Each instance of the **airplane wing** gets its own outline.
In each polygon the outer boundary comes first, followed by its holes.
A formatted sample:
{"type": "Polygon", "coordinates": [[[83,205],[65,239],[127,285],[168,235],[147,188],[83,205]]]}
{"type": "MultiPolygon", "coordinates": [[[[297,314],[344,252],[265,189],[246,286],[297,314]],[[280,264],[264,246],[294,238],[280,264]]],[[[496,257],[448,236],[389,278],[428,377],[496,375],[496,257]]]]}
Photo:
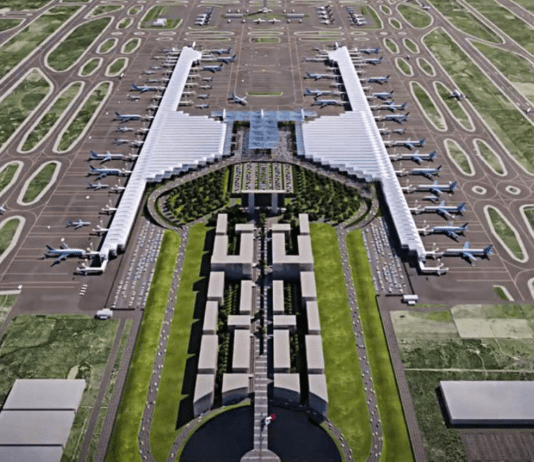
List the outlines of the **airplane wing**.
{"type": "Polygon", "coordinates": [[[412,160],[419,164],[422,162],[422,158],[421,157],[417,155],[413,155],[412,158],[412,160]]]}
{"type": "Polygon", "coordinates": [[[431,180],[432,178],[432,174],[428,172],[424,172],[423,175],[424,176],[429,179],[431,180]]]}
{"type": "Polygon", "coordinates": [[[97,180],[99,180],[107,176],[107,172],[102,172],[97,178],[97,180]]]}
{"type": "Polygon", "coordinates": [[[439,188],[430,188],[430,191],[438,196],[440,196],[442,192],[441,191],[439,188]]]}
{"type": "Polygon", "coordinates": [[[66,260],[67,256],[67,254],[62,254],[55,260],[53,262],[51,266],[53,266],[60,263],[65,260],[66,260]]]}
{"type": "Polygon", "coordinates": [[[446,231],[447,236],[448,236],[456,240],[459,238],[459,235],[457,234],[453,231],[446,231]]]}
{"type": "Polygon", "coordinates": [[[467,251],[462,251],[461,254],[463,258],[465,258],[470,261],[476,261],[477,259],[471,252],[467,251]]]}
{"type": "Polygon", "coordinates": [[[453,218],[452,216],[445,208],[441,207],[442,208],[438,208],[437,211],[439,214],[446,218],[453,218]]]}

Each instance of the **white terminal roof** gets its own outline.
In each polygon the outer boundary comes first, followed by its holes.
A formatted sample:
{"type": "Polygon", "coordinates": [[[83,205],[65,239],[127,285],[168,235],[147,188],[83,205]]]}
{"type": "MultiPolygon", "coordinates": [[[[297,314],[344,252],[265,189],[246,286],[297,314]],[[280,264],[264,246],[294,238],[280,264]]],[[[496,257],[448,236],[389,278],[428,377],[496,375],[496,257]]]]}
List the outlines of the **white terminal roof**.
{"type": "Polygon", "coordinates": [[[346,46],[329,53],[329,59],[336,62],[339,68],[352,110],[337,116],[325,116],[302,124],[305,157],[368,180],[380,182],[402,247],[417,254],[419,260],[425,260],[425,250],[421,239],[383,142],[359,79],[346,46]]]}
{"type": "Polygon", "coordinates": [[[441,381],[440,385],[452,424],[484,423],[491,424],[521,423],[530,424],[534,423],[534,381],[441,381]]]}
{"type": "Polygon", "coordinates": [[[3,407],[4,410],[71,410],[76,411],[81,401],[85,385],[85,379],[17,379],[12,388],[3,407]]]}
{"type": "Polygon", "coordinates": [[[204,116],[190,116],[177,110],[188,75],[193,64],[201,59],[201,53],[191,48],[184,47],[166,89],[147,136],[121,198],[118,209],[115,214],[100,251],[101,257],[105,258],[125,247],[139,208],[147,182],[158,182],[173,175],[207,163],[222,157],[227,125],[204,116]]]}

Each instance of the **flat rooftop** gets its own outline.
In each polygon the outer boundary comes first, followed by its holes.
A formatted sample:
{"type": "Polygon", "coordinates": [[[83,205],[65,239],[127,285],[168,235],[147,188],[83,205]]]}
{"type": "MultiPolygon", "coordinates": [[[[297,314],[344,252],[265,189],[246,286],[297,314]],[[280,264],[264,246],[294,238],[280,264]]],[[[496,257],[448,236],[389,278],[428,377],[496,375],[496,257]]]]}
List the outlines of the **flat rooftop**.
{"type": "Polygon", "coordinates": [[[200,351],[198,365],[198,369],[199,373],[212,371],[217,369],[218,349],[218,335],[202,335],[200,351]]]}
{"type": "Polygon", "coordinates": [[[455,424],[534,424],[534,381],[441,381],[440,386],[451,422],[455,424]]]}
{"type": "Polygon", "coordinates": [[[63,451],[62,447],[58,446],[0,446],[0,460],[3,462],[24,462],[28,461],[49,462],[60,462],[63,451]]]}
{"type": "Polygon", "coordinates": [[[76,411],[81,401],[86,382],[82,379],[76,379],[72,380],[64,379],[17,379],[14,384],[9,394],[3,407],[4,410],[69,410],[76,411]]]}
{"type": "Polygon", "coordinates": [[[300,273],[301,291],[301,295],[303,299],[308,300],[316,300],[317,296],[316,284],[315,279],[315,273],[312,271],[303,271],[300,273]]]}

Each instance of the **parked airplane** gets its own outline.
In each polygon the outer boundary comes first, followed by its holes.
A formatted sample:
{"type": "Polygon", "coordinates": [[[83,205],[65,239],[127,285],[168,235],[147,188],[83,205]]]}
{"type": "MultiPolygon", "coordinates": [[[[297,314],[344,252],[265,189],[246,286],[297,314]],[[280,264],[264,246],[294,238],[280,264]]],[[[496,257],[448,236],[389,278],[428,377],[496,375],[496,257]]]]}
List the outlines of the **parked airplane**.
{"type": "Polygon", "coordinates": [[[266,14],[271,13],[272,13],[272,9],[270,9],[265,6],[258,11],[260,13],[266,14]]]}
{"type": "Polygon", "coordinates": [[[204,100],[209,99],[210,94],[200,94],[196,97],[204,100]]]}
{"type": "Polygon", "coordinates": [[[460,90],[455,89],[450,95],[451,98],[454,98],[459,101],[460,100],[467,97],[467,96],[459,91],[460,90]]]}
{"type": "Polygon", "coordinates": [[[143,117],[141,115],[133,114],[121,114],[117,112],[115,112],[115,120],[119,120],[122,122],[128,122],[134,120],[139,120],[143,117]]]}
{"type": "Polygon", "coordinates": [[[343,101],[334,99],[317,99],[311,104],[314,105],[320,105],[321,108],[330,105],[342,105],[346,104],[343,101]]]}
{"type": "Polygon", "coordinates": [[[314,57],[303,57],[304,61],[309,62],[324,62],[327,58],[327,56],[322,56],[324,57],[318,56],[314,57]]]}
{"type": "Polygon", "coordinates": [[[66,227],[74,226],[74,228],[75,230],[80,228],[84,226],[88,226],[92,223],[90,222],[84,221],[80,218],[79,220],[74,222],[70,220],[67,221],[66,227]]]}
{"type": "Polygon", "coordinates": [[[382,84],[388,82],[389,82],[390,76],[390,75],[387,76],[371,77],[367,79],[367,82],[370,83],[375,83],[382,84]]]}
{"type": "Polygon", "coordinates": [[[113,168],[96,168],[89,164],[90,170],[88,173],[89,175],[93,174],[98,175],[97,180],[101,179],[109,175],[121,176],[125,176],[130,174],[133,172],[125,169],[113,168]]]}
{"type": "MultiPolygon", "coordinates": [[[[201,89],[208,90],[213,88],[213,85],[202,85],[204,86],[200,86],[197,88],[201,89]]],[[[181,93],[184,94],[184,92],[181,93]]]]}
{"type": "Polygon", "coordinates": [[[372,58],[366,59],[363,61],[365,64],[369,64],[376,65],[381,63],[383,59],[383,56],[379,57],[381,58],[372,58]]]}
{"type": "Polygon", "coordinates": [[[433,151],[427,154],[419,154],[418,150],[413,153],[405,154],[394,154],[389,156],[390,160],[395,161],[410,160],[420,164],[423,160],[428,161],[433,161],[437,156],[437,151],[433,151]]]}
{"type": "Polygon", "coordinates": [[[407,107],[408,103],[406,102],[400,105],[396,104],[392,101],[393,102],[388,102],[383,104],[378,108],[383,109],[387,109],[391,111],[392,112],[396,112],[397,110],[402,111],[404,111],[407,107]]]}
{"type": "Polygon", "coordinates": [[[242,97],[237,96],[235,93],[232,93],[231,97],[234,101],[235,102],[244,106],[246,106],[247,105],[246,96],[242,97]]]}
{"type": "Polygon", "coordinates": [[[134,95],[132,95],[128,94],[127,97],[128,100],[133,101],[138,101],[140,100],[140,96],[134,95]]]}
{"type": "Polygon", "coordinates": [[[321,21],[322,24],[329,25],[335,23],[335,19],[331,19],[333,20],[327,20],[321,21]]]}
{"type": "Polygon", "coordinates": [[[5,213],[6,211],[6,210],[5,206],[0,206],[0,215],[5,213]]]}
{"type": "Polygon", "coordinates": [[[235,61],[236,57],[236,55],[234,55],[230,57],[220,57],[216,59],[217,62],[221,62],[227,64],[228,64],[235,61]]]}
{"type": "Polygon", "coordinates": [[[489,245],[483,248],[479,248],[471,249],[469,241],[466,241],[461,249],[447,249],[443,252],[445,256],[459,256],[469,261],[469,262],[473,262],[477,260],[476,256],[477,257],[487,258],[488,256],[493,254],[492,244],[489,245]]]}
{"type": "Polygon", "coordinates": [[[112,187],[110,191],[118,193],[123,191],[127,188],[126,187],[121,185],[120,178],[117,183],[112,187]]]}
{"type": "Polygon", "coordinates": [[[445,234],[449,237],[456,240],[461,236],[458,236],[468,230],[468,223],[463,224],[465,225],[457,226],[453,225],[453,222],[449,222],[449,224],[445,226],[435,226],[430,228],[427,226],[424,228],[418,230],[419,233],[424,235],[433,234],[445,234]]]}
{"type": "Polygon", "coordinates": [[[155,65],[149,67],[151,68],[149,69],[154,70],[160,70],[163,68],[160,66],[153,66],[155,65]]]}
{"type": "Polygon", "coordinates": [[[121,125],[115,131],[123,133],[133,131],[133,128],[128,127],[121,125]]]}
{"type": "Polygon", "coordinates": [[[130,142],[130,146],[139,147],[141,147],[144,143],[144,141],[140,140],[135,140],[130,142]]]}
{"type": "Polygon", "coordinates": [[[58,264],[70,257],[78,257],[85,258],[99,254],[95,252],[90,249],[85,250],[81,249],[74,248],[70,248],[66,242],[63,242],[59,248],[53,248],[47,244],[46,246],[48,250],[47,251],[44,256],[45,258],[58,257],[54,261],[51,266],[58,264]]]}
{"type": "Polygon", "coordinates": [[[261,24],[267,22],[267,21],[261,18],[258,18],[252,21],[257,24],[261,24]]]}
{"type": "Polygon", "coordinates": [[[388,140],[384,141],[385,146],[388,147],[399,147],[397,146],[405,147],[411,150],[415,147],[423,147],[427,141],[423,137],[420,141],[408,139],[409,140],[388,140]]]}
{"type": "Polygon", "coordinates": [[[91,150],[89,160],[101,160],[101,164],[102,163],[113,160],[120,160],[124,159],[124,154],[118,153],[110,153],[108,150],[105,154],[100,154],[96,152],[91,150]]]}
{"type": "Polygon", "coordinates": [[[419,168],[413,169],[408,173],[411,175],[420,175],[424,176],[429,179],[433,179],[433,177],[439,175],[440,170],[441,171],[442,167],[440,164],[438,167],[434,168],[419,168]]]}
{"type": "Polygon", "coordinates": [[[112,144],[117,145],[127,144],[130,141],[126,139],[119,139],[115,138],[112,143],[112,144]]]}
{"type": "Polygon", "coordinates": [[[382,116],[378,116],[376,117],[380,120],[387,121],[393,121],[398,123],[401,124],[406,121],[407,121],[410,113],[405,113],[407,114],[400,114],[398,115],[394,114],[390,114],[382,116]]]}
{"type": "Polygon", "coordinates": [[[103,208],[101,209],[101,213],[108,214],[115,213],[118,209],[117,207],[113,207],[111,204],[111,199],[107,205],[103,208]]]}
{"type": "Polygon", "coordinates": [[[101,182],[98,182],[94,183],[88,183],[87,189],[98,190],[106,188],[110,187],[109,186],[108,184],[102,184],[101,182]]]}
{"type": "Polygon", "coordinates": [[[196,105],[197,108],[202,109],[207,109],[209,108],[209,104],[199,104],[201,105],[196,105]]]}
{"type": "Polygon", "coordinates": [[[215,66],[203,66],[201,69],[204,71],[208,71],[214,73],[220,71],[222,71],[223,67],[223,63],[219,64],[221,65],[215,66]]]}
{"type": "Polygon", "coordinates": [[[105,269],[101,267],[103,266],[97,267],[95,267],[87,266],[83,261],[80,266],[76,269],[76,274],[84,275],[93,274],[102,274],[104,270],[105,269]]]}
{"type": "Polygon", "coordinates": [[[109,230],[109,228],[104,228],[100,225],[97,225],[95,229],[92,230],[92,233],[99,235],[101,235],[107,233],[109,230]]]}
{"type": "Polygon", "coordinates": [[[211,76],[209,77],[203,77],[202,80],[205,81],[209,82],[213,81],[213,77],[211,76]]]}
{"type": "Polygon", "coordinates": [[[222,55],[223,54],[230,54],[232,50],[232,49],[231,45],[229,48],[225,49],[224,48],[212,50],[211,51],[212,54],[222,55]]]}
{"type": "Polygon", "coordinates": [[[431,206],[423,206],[425,207],[418,206],[414,208],[410,208],[410,211],[415,214],[426,213],[437,213],[445,218],[453,219],[453,214],[462,214],[466,209],[466,204],[464,201],[456,206],[446,206],[444,199],[439,205],[431,206]]]}
{"type": "Polygon", "coordinates": [[[386,100],[392,98],[394,93],[394,90],[389,91],[391,92],[377,92],[373,93],[367,97],[369,99],[378,98],[382,100],[386,100]]]}
{"type": "Polygon", "coordinates": [[[133,91],[138,91],[142,93],[150,91],[157,91],[161,90],[161,87],[152,86],[144,85],[139,86],[135,84],[132,84],[131,89],[133,91]]]}
{"type": "Polygon", "coordinates": [[[328,74],[310,73],[306,72],[306,76],[305,78],[317,80],[326,79],[333,79],[337,78],[337,76],[333,74],[328,74]]]}
{"type": "Polygon", "coordinates": [[[429,185],[421,184],[415,186],[415,191],[428,191],[438,196],[440,196],[442,192],[452,192],[456,189],[458,185],[456,181],[453,181],[446,185],[439,185],[437,179],[433,184],[429,185]]]}
{"type": "Polygon", "coordinates": [[[366,48],[358,49],[358,51],[369,55],[370,54],[378,54],[381,50],[380,46],[375,48],[366,48]]]}
{"type": "Polygon", "coordinates": [[[329,91],[325,91],[317,89],[313,90],[309,90],[308,88],[305,88],[305,92],[304,95],[306,96],[310,96],[319,97],[325,95],[329,95],[333,92],[329,91]]]}
{"type": "Polygon", "coordinates": [[[275,24],[281,22],[281,20],[274,18],[270,19],[268,22],[272,23],[270,24],[275,24]]]}

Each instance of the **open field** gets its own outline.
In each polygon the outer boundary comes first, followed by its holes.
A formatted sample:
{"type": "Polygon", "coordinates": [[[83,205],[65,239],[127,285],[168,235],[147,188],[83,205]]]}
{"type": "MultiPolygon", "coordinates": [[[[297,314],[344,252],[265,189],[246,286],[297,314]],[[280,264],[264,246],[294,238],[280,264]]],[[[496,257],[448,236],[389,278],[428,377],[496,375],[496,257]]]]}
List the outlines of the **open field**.
{"type": "Polygon", "coordinates": [[[455,44],[447,33],[442,30],[436,30],[427,36],[424,41],[451,76],[462,92],[469,95],[469,100],[478,111],[482,117],[518,162],[530,173],[534,173],[534,149],[531,142],[534,137],[534,127],[508,99],[504,97],[498,88],[488,79],[465,53],[455,44]]]}
{"type": "Polygon", "coordinates": [[[49,0],[0,0],[0,8],[6,8],[12,11],[18,11],[39,9],[51,1],[49,0]]]}
{"type": "Polygon", "coordinates": [[[87,316],[71,315],[61,315],[35,316],[25,315],[17,317],[11,322],[0,349],[0,402],[4,400],[16,378],[78,378],[86,380],[86,387],[63,456],[67,460],[79,460],[81,446],[87,423],[94,405],[118,326],[118,321],[110,320],[103,322],[87,316]]]}
{"type": "Polygon", "coordinates": [[[429,76],[435,76],[436,74],[434,67],[424,58],[420,57],[417,61],[421,70],[429,76]]]}
{"type": "Polygon", "coordinates": [[[499,36],[494,33],[491,29],[484,24],[470,12],[466,10],[463,6],[459,4],[457,0],[430,0],[430,3],[439,11],[456,27],[465,33],[484,40],[495,43],[503,43],[499,36]]]}
{"type": "Polygon", "coordinates": [[[176,18],[174,13],[170,14],[170,10],[177,9],[171,5],[160,5],[156,6],[152,6],[146,13],[141,22],[141,29],[148,29],[152,28],[153,22],[159,18],[166,18],[167,22],[165,26],[158,26],[157,29],[174,29],[180,24],[181,20],[180,18],[176,18]]]}
{"type": "Polygon", "coordinates": [[[532,231],[534,232],[534,207],[525,207],[524,209],[523,207],[523,212],[532,231]]]}
{"type": "Polygon", "coordinates": [[[112,435],[106,457],[108,461],[141,461],[138,449],[138,434],[152,373],[152,368],[159,340],[168,294],[170,289],[176,256],[178,252],[180,240],[178,235],[171,231],[166,231],[163,239],[146,305],[144,314],[123,392],[120,406],[116,418],[112,435]]]}
{"type": "Polygon", "coordinates": [[[121,30],[123,30],[129,28],[133,23],[133,19],[128,18],[124,18],[118,23],[117,28],[121,30]]]}
{"type": "Polygon", "coordinates": [[[200,300],[205,300],[206,294],[198,290],[201,284],[207,291],[207,282],[201,274],[202,261],[205,254],[205,242],[208,229],[205,224],[196,224],[190,230],[182,272],[180,284],[175,305],[176,309],[170,328],[170,334],[154,414],[151,430],[151,448],[153,456],[156,461],[165,461],[176,436],[176,429],[180,406],[182,401],[192,401],[192,396],[183,395],[184,377],[189,356],[188,351],[192,325],[200,320],[194,319],[195,307],[201,305],[200,300]]]}
{"type": "Polygon", "coordinates": [[[454,162],[459,169],[466,175],[470,175],[474,174],[471,164],[469,160],[468,155],[462,147],[454,140],[450,139],[445,141],[445,145],[447,152],[449,156],[454,162]]]}
{"type": "Polygon", "coordinates": [[[396,29],[401,29],[402,27],[402,25],[397,19],[393,18],[389,18],[389,22],[392,27],[396,29]]]}
{"type": "Polygon", "coordinates": [[[120,5],[99,5],[92,11],[89,17],[95,17],[106,13],[110,13],[118,10],[122,8],[124,6],[120,5]]]}
{"type": "Polygon", "coordinates": [[[72,66],[93,43],[102,32],[111,22],[111,18],[105,17],[82,24],[72,31],[47,58],[47,63],[50,67],[59,72],[67,69],[72,66]]]}
{"type": "Polygon", "coordinates": [[[116,58],[108,67],[106,71],[106,75],[110,77],[116,76],[120,74],[126,67],[127,63],[127,59],[123,57],[119,58],[116,58]]]}
{"type": "Polygon", "coordinates": [[[412,40],[408,38],[404,38],[403,41],[403,43],[406,49],[411,53],[416,54],[420,53],[419,46],[412,40]]]}
{"type": "Polygon", "coordinates": [[[403,58],[399,57],[395,59],[395,63],[398,69],[406,76],[412,76],[413,74],[413,70],[412,66],[403,58]]]}
{"type": "Polygon", "coordinates": [[[24,194],[22,201],[24,203],[30,203],[34,201],[39,195],[48,185],[52,178],[54,173],[59,166],[56,162],[51,162],[44,165],[32,179],[27,188],[24,194]]]}
{"type": "Polygon", "coordinates": [[[18,294],[4,294],[0,293],[0,327],[1,327],[6,318],[18,299],[18,294]]]}
{"type": "Polygon", "coordinates": [[[0,48],[0,78],[5,76],[25,58],[38,48],[41,44],[63,25],[72,15],[78,11],[79,6],[56,6],[38,18],[33,22],[24,28],[16,35],[0,48]]]}
{"type": "Polygon", "coordinates": [[[21,222],[19,218],[8,218],[4,220],[0,226],[0,257],[4,253],[11,243],[16,231],[19,226],[21,222]]]}
{"type": "Polygon", "coordinates": [[[63,133],[58,145],[58,151],[68,151],[78,139],[86,126],[88,124],[102,102],[107,96],[111,86],[110,82],[101,82],[93,91],[82,107],[79,110],[75,117],[63,133]]]}
{"type": "Polygon", "coordinates": [[[101,43],[97,50],[97,53],[101,54],[105,54],[112,50],[116,45],[118,41],[116,38],[110,38],[101,43]]]}
{"type": "Polygon", "coordinates": [[[514,53],[504,50],[500,48],[473,41],[473,45],[524,95],[528,99],[534,104],[534,65],[526,59],[514,53]]]}
{"type": "Polygon", "coordinates": [[[363,461],[367,459],[370,450],[371,438],[371,431],[353,330],[351,315],[342,269],[336,233],[333,227],[323,224],[310,224],[311,232],[321,327],[329,401],[328,406],[328,414],[330,419],[341,431],[352,450],[355,461],[363,461]]]}
{"type": "Polygon", "coordinates": [[[361,322],[367,350],[384,436],[384,447],[380,460],[407,462],[414,459],[413,454],[395,377],[383,328],[370,268],[362,236],[361,229],[348,233],[347,238],[347,246],[360,314],[361,322]]]}
{"type": "Polygon", "coordinates": [[[0,32],[3,32],[16,27],[21,24],[22,20],[20,19],[0,19],[0,32]]]}
{"type": "Polygon", "coordinates": [[[399,4],[397,9],[403,18],[411,25],[415,28],[422,29],[426,28],[430,25],[432,21],[432,17],[424,11],[419,8],[409,5],[403,4],[399,4]]]}
{"type": "Polygon", "coordinates": [[[474,129],[473,124],[469,116],[462,106],[462,103],[451,97],[452,91],[442,83],[437,80],[434,85],[438,93],[442,100],[451,112],[453,116],[457,121],[464,129],[469,131],[474,129]]]}
{"type": "Polygon", "coordinates": [[[428,93],[418,82],[412,81],[410,84],[413,93],[416,99],[420,105],[424,113],[428,119],[438,130],[443,131],[447,128],[445,120],[442,113],[437,107],[431,97],[428,93]]]}
{"type": "Polygon", "coordinates": [[[12,181],[18,169],[19,169],[23,166],[21,164],[13,162],[9,162],[8,164],[3,166],[0,172],[0,195],[4,190],[4,189],[8,187],[12,181]]]}
{"type": "Polygon", "coordinates": [[[474,144],[477,152],[480,156],[496,173],[500,174],[504,174],[504,169],[502,163],[500,159],[489,146],[485,141],[481,140],[475,140],[474,144]]]}
{"type": "Polygon", "coordinates": [[[387,49],[393,53],[397,54],[399,52],[399,48],[397,44],[392,40],[390,38],[386,38],[384,41],[384,44],[387,49]]]}
{"type": "Polygon", "coordinates": [[[139,38],[133,38],[129,40],[122,46],[121,52],[126,54],[130,54],[134,52],[140,45],[141,41],[139,38]]]}
{"type": "Polygon", "coordinates": [[[512,229],[504,218],[501,212],[496,208],[492,207],[488,207],[488,213],[492,226],[496,233],[503,241],[506,246],[518,259],[522,260],[525,256],[523,252],[523,249],[519,242],[519,237],[513,229],[512,229]]]}
{"type": "Polygon", "coordinates": [[[9,95],[0,102],[0,146],[4,144],[14,133],[21,124],[25,121],[28,116],[46,97],[49,93],[51,89],[50,83],[44,77],[40,70],[34,69],[11,91],[9,95]]]}
{"type": "Polygon", "coordinates": [[[80,71],[80,75],[83,76],[89,76],[92,74],[101,66],[102,62],[102,58],[92,58],[84,64],[80,71]]]}
{"type": "Polygon", "coordinates": [[[48,135],[51,130],[61,117],[65,110],[78,95],[82,87],[81,82],[75,82],[70,85],[58,95],[49,110],[43,114],[40,120],[27,137],[21,149],[21,150],[26,152],[31,150],[42,140],[48,135]]]}
{"type": "Polygon", "coordinates": [[[396,336],[402,338],[406,337],[415,338],[426,338],[434,340],[441,338],[458,338],[458,332],[449,311],[422,312],[398,310],[391,313],[392,320],[396,336]]]}

